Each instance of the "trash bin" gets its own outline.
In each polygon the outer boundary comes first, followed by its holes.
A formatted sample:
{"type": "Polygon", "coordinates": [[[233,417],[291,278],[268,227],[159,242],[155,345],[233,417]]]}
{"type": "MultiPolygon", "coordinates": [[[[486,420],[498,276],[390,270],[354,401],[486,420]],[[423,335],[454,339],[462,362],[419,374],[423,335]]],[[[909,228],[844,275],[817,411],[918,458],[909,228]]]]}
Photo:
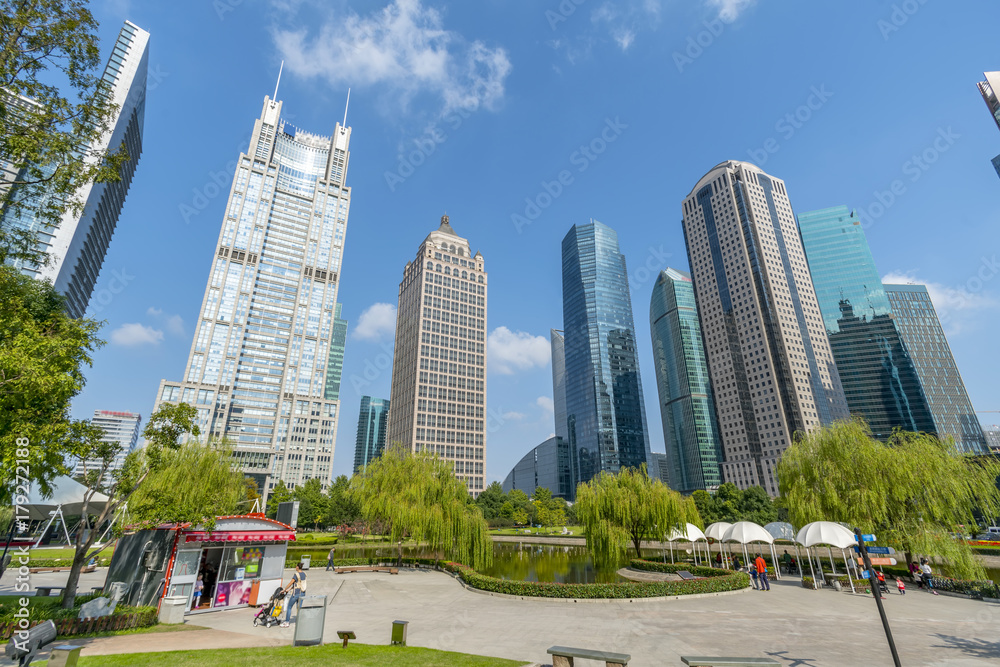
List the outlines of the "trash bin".
{"type": "Polygon", "coordinates": [[[163,599],[159,612],[158,619],[160,623],[169,624],[179,624],[184,622],[184,615],[187,609],[188,600],[187,596],[168,596],[163,599]]]}
{"type": "Polygon", "coordinates": [[[311,555],[306,554],[300,557],[300,561],[302,565],[302,570],[309,570],[311,562],[311,555]]]}
{"type": "Polygon", "coordinates": [[[327,599],[326,595],[315,595],[302,598],[298,611],[293,642],[293,646],[312,645],[322,645],[323,637],[325,621],[325,614],[327,599]]]}
{"type": "Polygon", "coordinates": [[[399,645],[406,646],[406,638],[408,621],[395,620],[392,625],[391,644],[394,645],[399,645]]]}

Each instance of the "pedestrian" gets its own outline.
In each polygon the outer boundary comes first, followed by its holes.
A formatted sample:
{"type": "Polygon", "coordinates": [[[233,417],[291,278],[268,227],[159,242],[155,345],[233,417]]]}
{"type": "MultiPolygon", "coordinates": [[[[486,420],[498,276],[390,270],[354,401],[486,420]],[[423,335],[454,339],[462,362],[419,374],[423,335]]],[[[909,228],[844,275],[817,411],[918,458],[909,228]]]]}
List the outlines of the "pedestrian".
{"type": "Polygon", "coordinates": [[[784,552],[782,558],[782,560],[785,566],[787,574],[792,574],[792,563],[793,559],[786,549],[784,552]]]}
{"type": "Polygon", "coordinates": [[[755,561],[755,565],[760,585],[760,590],[764,590],[768,591],[770,590],[767,572],[767,567],[765,561],[759,553],[755,561]]]}
{"type": "Polygon", "coordinates": [[[716,554],[715,559],[716,567],[721,569],[722,565],[722,557],[721,550],[720,552],[716,554]]]}
{"type": "Polygon", "coordinates": [[[196,581],[194,589],[192,605],[192,610],[199,608],[202,595],[204,591],[203,575],[199,574],[196,581]]]}
{"type": "Polygon", "coordinates": [[[751,576],[753,587],[756,590],[760,590],[758,583],[758,571],[753,563],[748,563],[748,569],[751,576]]]}
{"type": "Polygon", "coordinates": [[[280,627],[289,627],[292,609],[296,604],[300,604],[303,597],[306,591],[306,576],[303,570],[303,564],[300,562],[296,564],[295,571],[290,582],[284,589],[285,592],[292,588],[292,593],[286,602],[286,613],[285,620],[280,627]]]}
{"type": "Polygon", "coordinates": [[[933,589],[933,577],[931,568],[927,559],[921,559],[921,572],[922,580],[927,586],[929,591],[935,595],[939,595],[937,591],[933,589]]]}
{"type": "Polygon", "coordinates": [[[905,590],[905,585],[901,577],[896,579],[898,590],[901,595],[905,595],[906,589],[905,590]]]}
{"type": "Polygon", "coordinates": [[[916,561],[910,562],[909,569],[910,573],[914,580],[918,584],[918,588],[922,589],[924,585],[923,582],[919,566],[916,561]]]}
{"type": "Polygon", "coordinates": [[[739,558],[735,556],[733,558],[733,567],[735,571],[741,571],[742,569],[742,564],[739,558]]]}
{"type": "Polygon", "coordinates": [[[332,546],[328,554],[328,561],[326,567],[326,571],[335,570],[334,560],[335,554],[335,546],[332,546]]]}

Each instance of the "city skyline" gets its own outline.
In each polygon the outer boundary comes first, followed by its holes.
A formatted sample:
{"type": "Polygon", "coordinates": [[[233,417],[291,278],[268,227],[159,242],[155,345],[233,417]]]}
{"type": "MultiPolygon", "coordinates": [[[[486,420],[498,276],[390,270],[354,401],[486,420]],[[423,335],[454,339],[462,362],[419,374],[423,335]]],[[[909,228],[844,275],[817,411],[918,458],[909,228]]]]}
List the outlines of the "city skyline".
{"type": "MultiPolygon", "coordinates": [[[[487,479],[499,481],[528,449],[554,432],[546,329],[559,326],[559,240],[570,225],[595,217],[616,228],[628,265],[634,307],[643,307],[658,271],[670,265],[686,271],[683,240],[673,207],[697,176],[722,159],[748,159],[787,180],[795,210],[813,210],[844,201],[857,208],[883,279],[928,283],[975,409],[1000,408],[992,363],[978,352],[988,348],[998,317],[993,247],[998,216],[991,200],[997,177],[987,161],[998,152],[996,129],[973,85],[998,64],[984,29],[999,9],[983,2],[949,8],[927,4],[902,27],[883,33],[878,23],[889,19],[892,4],[850,3],[830,11],[805,6],[790,14],[769,3],[752,4],[723,24],[708,3],[678,8],[661,4],[661,19],[637,22],[639,3],[623,4],[616,23],[594,17],[597,7],[581,6],[570,19],[550,25],[543,6],[489,7],[418,3],[406,11],[392,2],[387,16],[407,16],[421,36],[440,28],[445,69],[440,79],[397,79],[363,71],[353,82],[331,70],[316,35],[333,10],[305,6],[288,15],[265,3],[198,7],[181,19],[164,7],[134,5],[126,17],[117,5],[96,3],[105,55],[125,17],[152,33],[143,156],[94,295],[109,345],[97,352],[85,391],[73,404],[77,418],[109,404],[147,415],[160,377],[175,377],[190,349],[207,267],[214,249],[236,157],[250,139],[245,120],[258,112],[261,96],[271,93],[282,58],[281,95],[298,126],[322,129],[341,119],[349,85],[354,140],[366,148],[352,163],[352,249],[343,262],[343,314],[349,325],[341,392],[342,408],[352,421],[363,395],[388,395],[392,344],[391,318],[401,266],[413,256],[412,221],[433,219],[445,211],[474,225],[461,231],[488,252],[495,286],[489,316],[493,355],[487,420],[491,427],[487,479]],[[760,49],[760,36],[771,37],[760,55],[784,63],[780,78],[732,81],[732,94],[742,101],[736,122],[705,91],[748,48],[760,49]],[[468,79],[460,66],[476,54],[487,56],[479,79],[468,79]],[[230,53],[240,53],[239,65],[220,65],[227,77],[209,74],[204,62],[232,63],[230,53]],[[687,63],[690,39],[711,43],[687,63]],[[677,99],[668,124],[653,110],[677,99]],[[897,71],[893,53],[911,53],[908,67],[897,71]],[[620,29],[634,35],[625,49],[612,34],[620,29]],[[197,100],[197,114],[176,114],[188,100],[197,100]],[[919,88],[922,104],[898,104],[919,88]],[[515,227],[514,213],[531,223],[515,227]],[[923,49],[930,36],[940,48],[923,49]]],[[[381,7],[350,9],[400,71],[411,72],[413,62],[386,41],[381,7]]],[[[340,428],[334,474],[351,472],[354,429],[340,428]]],[[[653,363],[647,322],[636,322],[641,367],[653,363]]],[[[646,379],[646,410],[655,422],[656,397],[646,379]]],[[[663,451],[662,433],[650,432],[653,450],[663,451]]],[[[355,36],[346,31],[336,44],[350,45],[355,36]]]]}

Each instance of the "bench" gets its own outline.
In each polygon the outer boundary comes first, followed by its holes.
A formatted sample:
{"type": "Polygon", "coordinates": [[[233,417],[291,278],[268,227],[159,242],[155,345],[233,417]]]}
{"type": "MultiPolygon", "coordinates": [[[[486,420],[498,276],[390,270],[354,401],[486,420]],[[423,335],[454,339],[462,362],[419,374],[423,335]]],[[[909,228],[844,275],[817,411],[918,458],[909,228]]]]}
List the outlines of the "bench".
{"type": "Polygon", "coordinates": [[[63,586],[37,586],[36,589],[36,597],[49,597],[52,593],[52,591],[62,591],[66,588],[63,586]]]}
{"type": "Polygon", "coordinates": [[[552,646],[546,652],[553,656],[553,667],[573,667],[575,658],[601,661],[605,661],[607,667],[626,667],[631,657],[629,654],[624,654],[601,651],[560,646],[552,646]]]}
{"type": "Polygon", "coordinates": [[[749,667],[772,666],[780,666],[780,663],[770,658],[748,657],[717,657],[695,656],[681,656],[682,662],[690,667],[749,667]]]}
{"type": "MultiPolygon", "coordinates": [[[[29,573],[33,574],[50,572],[54,573],[61,572],[68,572],[73,568],[69,566],[64,567],[60,566],[58,567],[41,567],[29,568],[29,573]]],[[[81,571],[81,573],[92,573],[96,571],[96,566],[85,566],[81,571]]]]}
{"type": "Polygon", "coordinates": [[[697,578],[688,571],[678,571],[677,573],[681,578],[683,580],[693,580],[697,578]]]}
{"type": "Polygon", "coordinates": [[[349,566],[345,567],[337,567],[335,571],[338,575],[347,572],[386,572],[393,575],[398,574],[398,568],[385,566],[349,566]]]}

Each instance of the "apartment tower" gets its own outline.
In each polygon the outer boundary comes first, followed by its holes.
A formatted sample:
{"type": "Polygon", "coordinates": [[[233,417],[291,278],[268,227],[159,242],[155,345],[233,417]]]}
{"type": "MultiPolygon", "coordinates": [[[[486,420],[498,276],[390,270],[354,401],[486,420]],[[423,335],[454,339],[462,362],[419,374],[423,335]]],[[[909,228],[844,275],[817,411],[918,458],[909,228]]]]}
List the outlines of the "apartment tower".
{"type": "Polygon", "coordinates": [[[785,183],[747,162],[729,161],[719,164],[702,177],[682,203],[683,228],[722,441],[724,480],[743,488],[758,484],[774,496],[778,493],[774,467],[796,432],[808,432],[849,415],[785,183]]]}
{"type": "Polygon", "coordinates": [[[465,482],[470,493],[475,497],[484,489],[485,448],[487,275],[483,256],[478,252],[473,255],[467,240],[459,236],[450,225],[448,216],[442,216],[439,228],[428,235],[421,244],[414,260],[406,264],[399,292],[388,428],[388,446],[401,446],[412,451],[433,453],[452,463],[457,477],[465,482]]]}
{"type": "Polygon", "coordinates": [[[354,466],[354,473],[362,472],[370,462],[381,455],[385,448],[387,435],[387,423],[390,406],[390,401],[382,398],[375,398],[365,395],[361,399],[356,438],[354,466]]]}

